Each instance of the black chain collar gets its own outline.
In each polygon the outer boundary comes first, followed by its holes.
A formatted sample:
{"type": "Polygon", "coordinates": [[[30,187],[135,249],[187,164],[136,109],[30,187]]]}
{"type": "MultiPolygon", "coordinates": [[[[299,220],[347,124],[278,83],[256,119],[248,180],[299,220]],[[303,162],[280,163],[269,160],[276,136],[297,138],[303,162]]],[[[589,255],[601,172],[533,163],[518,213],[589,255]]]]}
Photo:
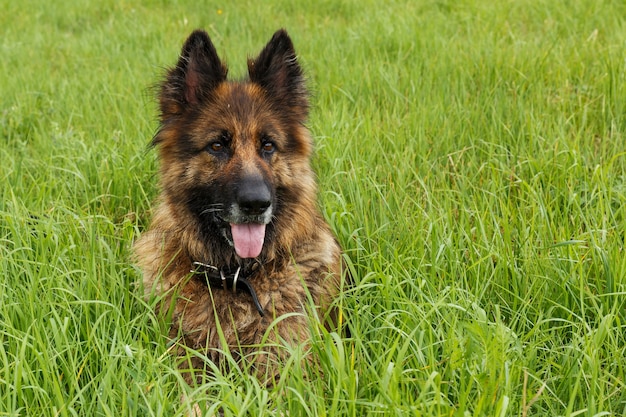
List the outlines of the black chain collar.
{"type": "Polygon", "coordinates": [[[212,288],[230,290],[235,294],[239,289],[251,295],[254,304],[260,316],[264,317],[264,311],[252,286],[248,279],[253,271],[238,267],[235,271],[219,269],[217,267],[198,262],[194,262],[195,269],[190,272],[203,277],[206,284],[212,288]]]}

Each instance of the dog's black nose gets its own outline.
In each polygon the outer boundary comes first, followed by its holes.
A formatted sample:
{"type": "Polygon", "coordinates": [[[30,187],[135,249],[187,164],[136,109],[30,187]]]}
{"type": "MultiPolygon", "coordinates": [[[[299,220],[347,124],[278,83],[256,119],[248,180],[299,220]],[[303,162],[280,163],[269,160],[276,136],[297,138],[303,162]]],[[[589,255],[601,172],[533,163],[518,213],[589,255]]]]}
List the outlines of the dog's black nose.
{"type": "Polygon", "coordinates": [[[244,178],[241,182],[237,192],[237,203],[241,211],[246,215],[262,215],[271,205],[271,194],[270,189],[266,182],[260,177],[251,177],[249,178],[244,178]]]}

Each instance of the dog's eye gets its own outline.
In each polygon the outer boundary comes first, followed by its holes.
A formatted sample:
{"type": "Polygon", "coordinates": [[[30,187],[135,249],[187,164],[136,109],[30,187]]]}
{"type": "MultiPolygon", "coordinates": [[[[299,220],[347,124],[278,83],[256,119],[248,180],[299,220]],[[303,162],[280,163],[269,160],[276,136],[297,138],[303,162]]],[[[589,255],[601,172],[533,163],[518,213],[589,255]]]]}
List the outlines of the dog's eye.
{"type": "Polygon", "coordinates": [[[261,149],[266,154],[272,154],[276,150],[275,146],[273,142],[269,140],[264,140],[266,141],[263,141],[261,149]]]}
{"type": "Polygon", "coordinates": [[[222,156],[228,153],[229,149],[228,148],[231,141],[231,137],[228,131],[225,130],[220,132],[215,136],[211,142],[209,142],[205,149],[208,152],[215,155],[220,155],[222,156]]]}
{"type": "Polygon", "coordinates": [[[225,147],[223,143],[219,141],[215,141],[211,143],[207,146],[207,150],[212,153],[221,153],[225,151],[225,147]]]}

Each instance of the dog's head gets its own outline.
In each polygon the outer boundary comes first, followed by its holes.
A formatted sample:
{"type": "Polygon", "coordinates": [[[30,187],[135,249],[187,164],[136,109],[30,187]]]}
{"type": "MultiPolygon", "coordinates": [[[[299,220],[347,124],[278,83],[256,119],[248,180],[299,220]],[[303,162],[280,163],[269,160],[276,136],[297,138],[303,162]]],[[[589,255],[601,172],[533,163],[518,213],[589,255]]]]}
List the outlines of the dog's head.
{"type": "Polygon", "coordinates": [[[312,147],[310,135],[304,125],[308,115],[308,96],[301,68],[298,64],[291,39],[284,30],[278,30],[256,59],[248,59],[248,80],[227,81],[227,67],[220,59],[207,33],[203,31],[194,31],[184,44],[177,65],[169,71],[162,85],[159,98],[161,126],[153,141],[159,149],[161,161],[161,181],[165,200],[179,211],[180,222],[190,222],[191,227],[199,227],[206,240],[219,240],[242,258],[256,258],[263,251],[264,243],[282,226],[286,226],[303,207],[309,207],[315,199],[315,183],[309,164],[312,147]]]}

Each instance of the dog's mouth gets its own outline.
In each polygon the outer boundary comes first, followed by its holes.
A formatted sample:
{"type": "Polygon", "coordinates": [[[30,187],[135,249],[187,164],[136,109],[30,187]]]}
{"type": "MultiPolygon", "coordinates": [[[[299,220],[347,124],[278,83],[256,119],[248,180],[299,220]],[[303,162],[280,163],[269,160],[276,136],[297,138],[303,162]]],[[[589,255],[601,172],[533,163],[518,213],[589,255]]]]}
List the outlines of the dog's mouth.
{"type": "Polygon", "coordinates": [[[267,226],[271,221],[273,211],[270,206],[264,213],[257,215],[244,215],[236,205],[226,212],[222,210],[211,212],[209,218],[212,223],[218,226],[224,239],[235,251],[240,258],[255,258],[259,257],[263,249],[266,235],[267,226]]]}
{"type": "Polygon", "coordinates": [[[259,256],[263,248],[266,226],[265,224],[251,223],[238,224],[230,223],[232,240],[235,251],[238,256],[242,258],[255,258],[259,256]]]}

